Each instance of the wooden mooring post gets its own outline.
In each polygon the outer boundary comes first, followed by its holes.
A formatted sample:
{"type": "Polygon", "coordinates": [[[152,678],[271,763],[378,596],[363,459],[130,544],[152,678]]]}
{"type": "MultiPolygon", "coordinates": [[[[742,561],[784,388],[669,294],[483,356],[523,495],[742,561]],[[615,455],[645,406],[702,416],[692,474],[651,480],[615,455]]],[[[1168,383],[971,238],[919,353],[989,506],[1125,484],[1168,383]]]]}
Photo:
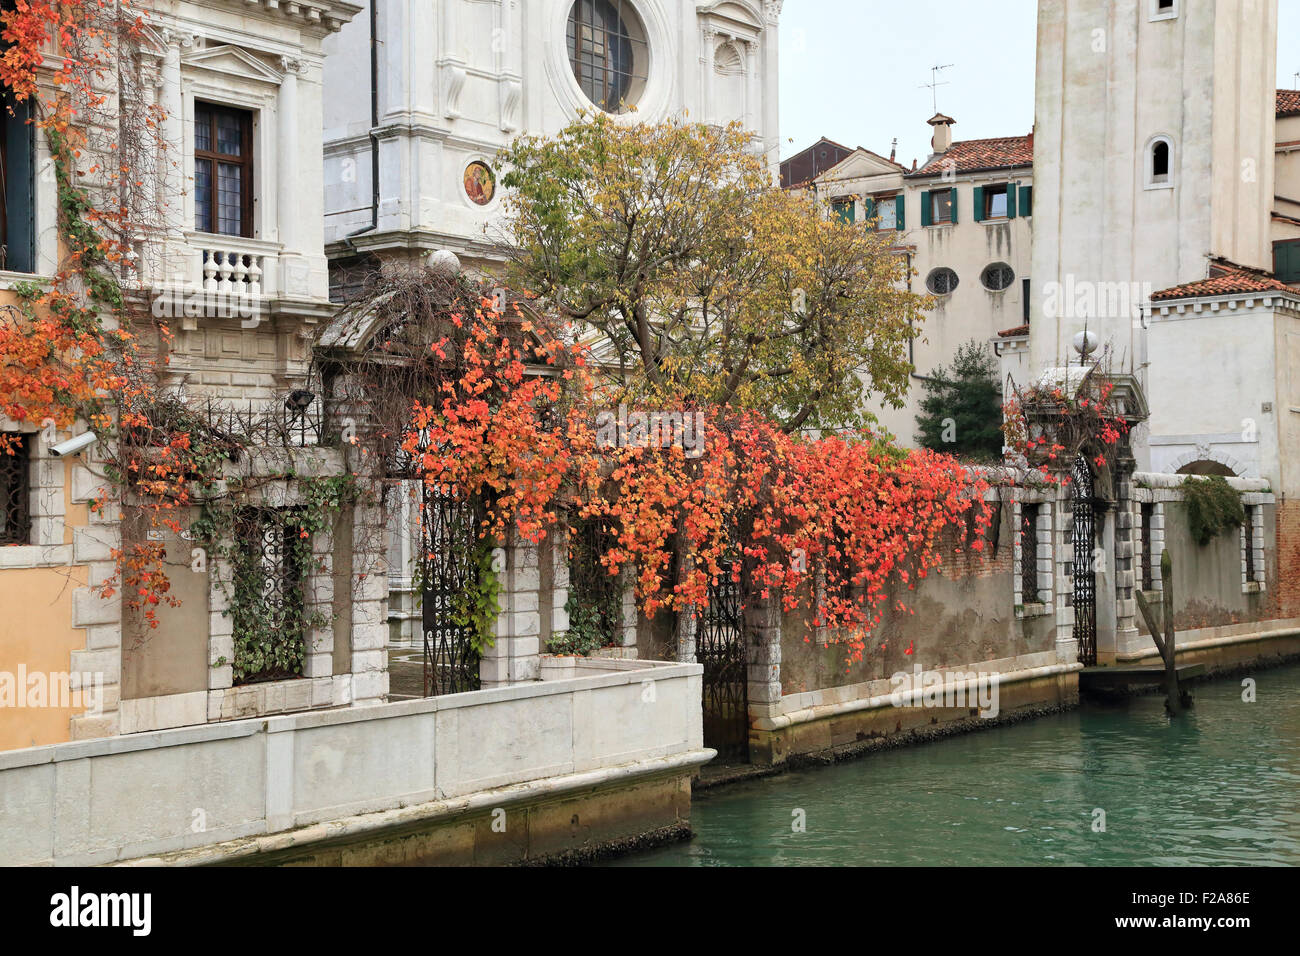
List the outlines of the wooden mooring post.
{"type": "Polygon", "coordinates": [[[1175,659],[1175,630],[1174,626],[1172,561],[1168,549],[1163,549],[1161,557],[1162,587],[1162,599],[1159,617],[1139,589],[1134,590],[1137,606],[1165,664],[1166,707],[1171,715],[1176,715],[1192,705],[1190,695],[1180,690],[1175,659]]]}

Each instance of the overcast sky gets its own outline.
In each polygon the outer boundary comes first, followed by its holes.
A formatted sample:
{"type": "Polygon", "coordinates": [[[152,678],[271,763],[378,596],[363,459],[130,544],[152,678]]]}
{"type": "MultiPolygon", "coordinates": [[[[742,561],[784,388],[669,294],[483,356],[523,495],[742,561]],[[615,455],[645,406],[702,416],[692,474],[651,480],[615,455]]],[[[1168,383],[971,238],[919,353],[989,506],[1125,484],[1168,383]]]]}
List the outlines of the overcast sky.
{"type": "MultiPolygon", "coordinates": [[[[914,157],[923,163],[929,151],[930,128],[924,122],[934,113],[930,67],[951,64],[939,73],[938,109],[956,119],[955,138],[965,139],[1026,134],[1032,126],[1036,0],[785,0],[780,27],[780,104],[783,159],[825,136],[850,147],[862,146],[887,156],[892,139],[898,138],[898,161],[908,166],[914,157]]],[[[1279,0],[1279,87],[1295,87],[1295,72],[1300,70],[1300,0],[1279,0]]]]}

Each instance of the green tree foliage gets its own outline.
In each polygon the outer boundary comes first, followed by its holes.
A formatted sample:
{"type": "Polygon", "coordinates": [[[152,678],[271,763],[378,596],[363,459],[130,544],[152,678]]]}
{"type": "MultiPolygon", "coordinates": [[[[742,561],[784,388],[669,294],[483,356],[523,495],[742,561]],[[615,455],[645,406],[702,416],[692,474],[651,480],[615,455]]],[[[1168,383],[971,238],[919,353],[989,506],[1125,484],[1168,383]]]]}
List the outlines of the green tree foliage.
{"type": "Polygon", "coordinates": [[[522,137],[505,154],[509,238],[513,248],[512,281],[535,293],[592,339],[595,353],[626,401],[726,404],[771,415],[787,429],[859,424],[865,396],[899,408],[909,380],[908,341],[916,335],[926,298],[905,290],[906,260],[891,250],[888,236],[835,221],[807,199],[777,188],[762,154],[738,123],[722,129],[679,121],[627,125],[602,115],[581,119],[550,138],[522,137]]]}
{"type": "Polygon", "coordinates": [[[958,348],[950,371],[939,365],[924,383],[925,394],[916,419],[920,444],[924,447],[974,461],[1000,461],[1003,447],[1001,390],[995,360],[986,347],[974,339],[958,348]]]}

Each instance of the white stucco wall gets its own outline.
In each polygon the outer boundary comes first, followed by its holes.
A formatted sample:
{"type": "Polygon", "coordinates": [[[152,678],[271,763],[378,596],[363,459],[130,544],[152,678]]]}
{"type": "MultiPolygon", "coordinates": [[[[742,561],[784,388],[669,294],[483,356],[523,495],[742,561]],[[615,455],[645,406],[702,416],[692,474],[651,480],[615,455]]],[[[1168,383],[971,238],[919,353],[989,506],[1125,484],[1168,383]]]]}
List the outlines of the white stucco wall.
{"type": "MultiPolygon", "coordinates": [[[[571,0],[387,0],[378,7],[381,196],[378,232],[416,232],[418,246],[449,247],[464,255],[488,254],[487,242],[499,238],[500,194],[486,206],[475,205],[464,193],[465,166],[478,159],[495,168],[496,152],[522,133],[551,135],[594,106],[584,97],[568,62],[565,35],[571,0]]],[[[652,122],[687,113],[692,120],[721,123],[738,120],[755,131],[775,170],[777,159],[777,24],[780,2],[749,0],[631,0],[645,29],[649,53],[647,79],[635,111],[623,120],[652,122]]],[[[325,81],[326,239],[333,242],[371,225],[369,13],[367,9],[328,43],[325,81]]]]}
{"type": "MultiPolygon", "coordinates": [[[[1039,0],[1036,88],[1035,243],[1033,257],[1035,316],[1040,316],[1050,283],[1136,283],[1150,292],[1205,277],[1207,253],[1246,265],[1271,269],[1269,217],[1272,206],[1276,0],[1178,0],[1174,17],[1156,18],[1153,0],[1039,0]],[[1146,167],[1150,143],[1156,136],[1167,136],[1172,146],[1170,183],[1150,184],[1146,167]]],[[[1110,315],[1103,311],[1087,316],[1089,326],[1111,347],[1115,362],[1129,370],[1142,349],[1131,314],[1110,315]]],[[[1035,323],[1033,354],[1039,368],[1060,363],[1085,316],[1069,316],[1035,323]]]]}

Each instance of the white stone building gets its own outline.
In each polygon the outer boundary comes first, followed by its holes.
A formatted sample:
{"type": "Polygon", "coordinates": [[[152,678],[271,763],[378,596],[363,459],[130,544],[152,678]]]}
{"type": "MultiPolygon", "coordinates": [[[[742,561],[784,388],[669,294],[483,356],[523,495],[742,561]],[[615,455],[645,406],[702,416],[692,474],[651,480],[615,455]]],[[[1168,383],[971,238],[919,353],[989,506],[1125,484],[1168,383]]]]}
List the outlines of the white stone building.
{"type": "Polygon", "coordinates": [[[1279,477],[1276,436],[1286,425],[1272,370],[1273,336],[1247,332],[1238,321],[1222,326],[1220,316],[1268,312],[1292,295],[1279,283],[1269,289],[1274,262],[1273,240],[1296,235],[1295,205],[1274,197],[1299,194],[1276,182],[1276,153],[1287,170],[1291,146],[1279,146],[1278,99],[1274,80],[1277,52],[1276,0],[1143,0],[1120,9],[1099,0],[1043,0],[1039,5],[1035,173],[1038,213],[1032,264],[1036,282],[1031,327],[1034,368],[1065,364],[1071,338],[1085,326],[1098,335],[1113,367],[1138,374],[1153,413],[1135,445],[1139,468],[1171,472],[1203,460],[1220,462],[1236,475],[1279,477]],[[1195,284],[1219,273],[1243,278],[1206,285],[1195,284]],[[1143,315],[1142,306],[1155,295],[1163,304],[1143,315]],[[1257,291],[1279,293],[1260,300],[1257,291]]]}
{"type": "Polygon", "coordinates": [[[995,342],[998,350],[1010,354],[1023,347],[1027,332],[1032,220],[1032,135],[952,141],[953,119],[939,113],[928,121],[933,128],[932,153],[922,166],[910,169],[860,147],[806,185],[830,215],[880,231],[894,231],[897,253],[906,256],[914,274],[909,280],[915,290],[933,295],[934,303],[912,347],[913,376],[902,408],[891,408],[867,397],[866,406],[903,444],[914,445],[924,378],[940,366],[948,366],[958,348],[969,341],[995,342]]]}
{"type": "Polygon", "coordinates": [[[496,153],[520,134],[554,134],[585,111],[604,108],[628,122],[657,121],[676,115],[715,124],[739,120],[755,132],[775,166],[777,143],[777,23],[782,0],[398,0],[371,0],[366,11],[330,40],[325,82],[326,190],[326,237],[332,259],[342,265],[363,254],[422,256],[435,249],[451,249],[466,261],[498,259],[500,197],[496,153]]]}

